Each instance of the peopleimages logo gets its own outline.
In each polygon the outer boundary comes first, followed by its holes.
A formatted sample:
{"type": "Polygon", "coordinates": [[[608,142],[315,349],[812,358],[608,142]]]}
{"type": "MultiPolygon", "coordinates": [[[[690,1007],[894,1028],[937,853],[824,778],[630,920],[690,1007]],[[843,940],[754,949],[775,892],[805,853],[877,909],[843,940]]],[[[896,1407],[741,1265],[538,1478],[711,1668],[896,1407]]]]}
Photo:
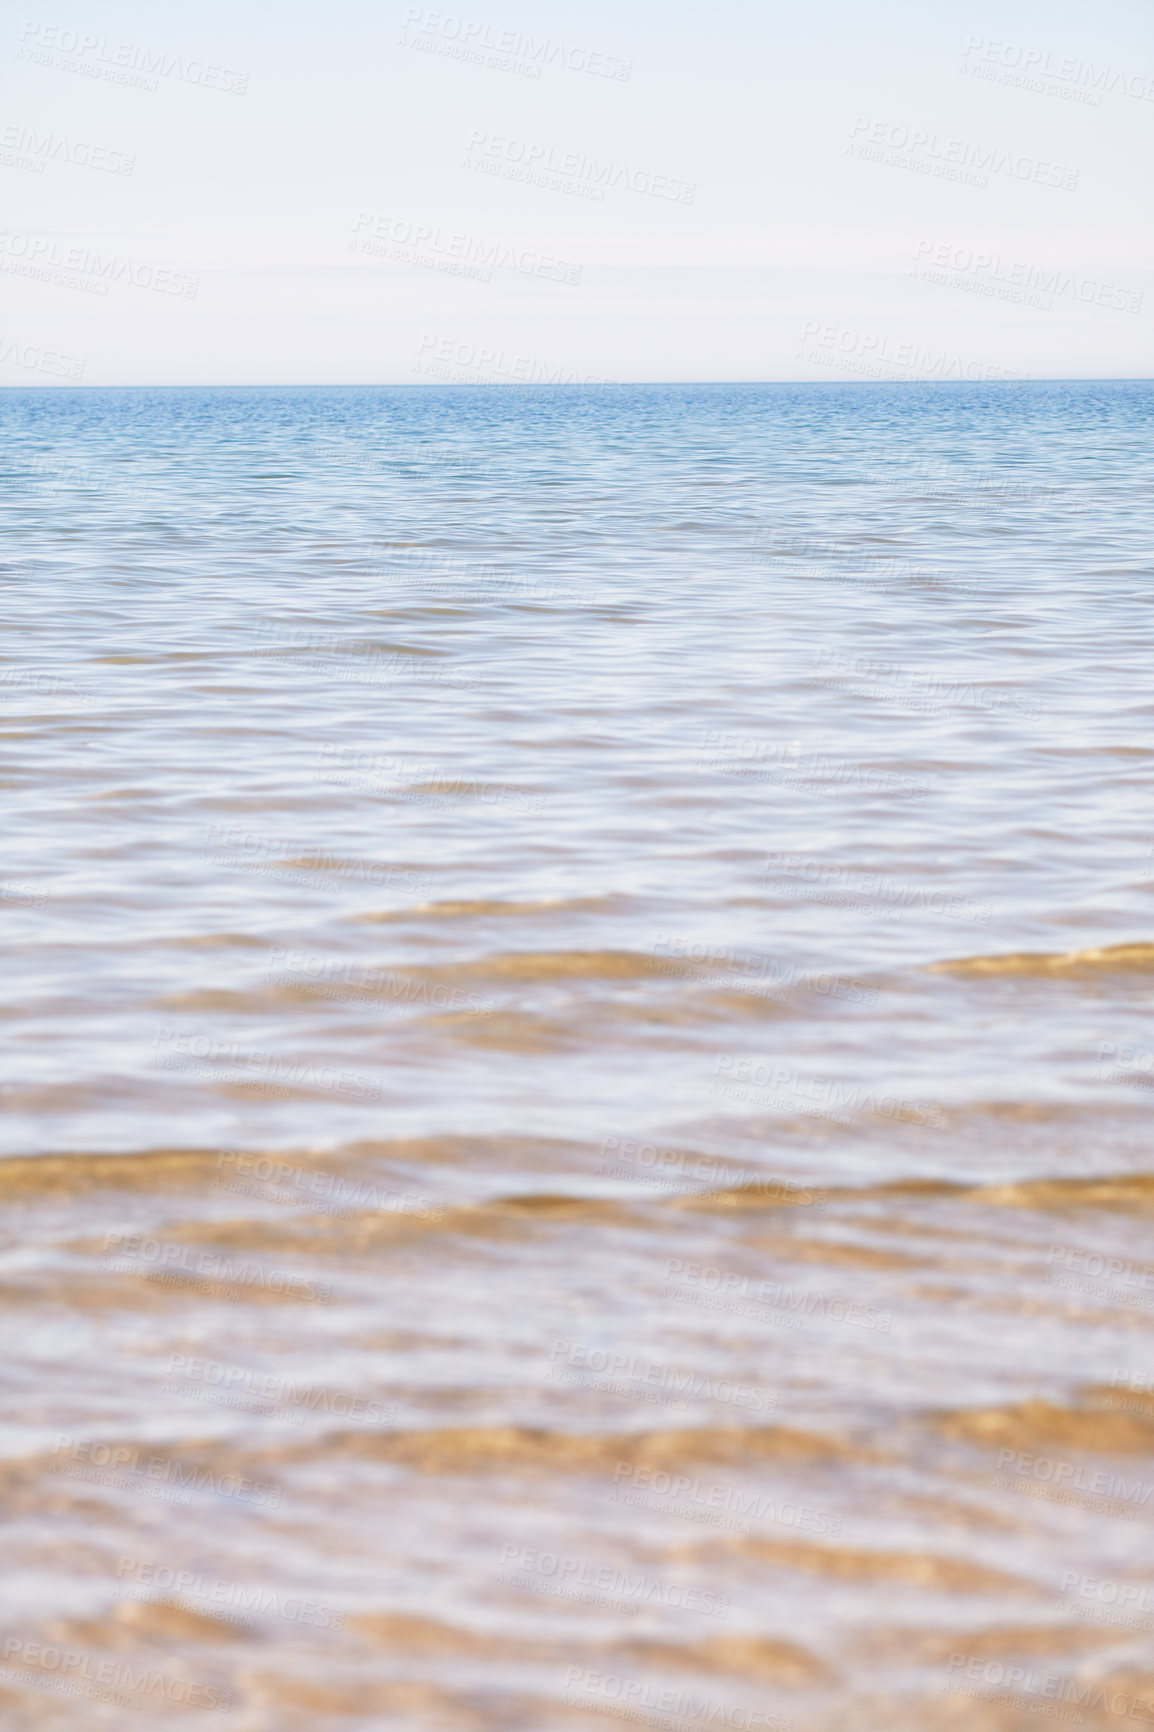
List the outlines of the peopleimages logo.
{"type": "Polygon", "coordinates": [[[1125,1258],[1106,1256],[1075,1247],[1051,1245],[1047,1253],[1048,1279],[1057,1284],[1068,1285],[1054,1271],[1061,1270],[1075,1275],[1108,1282],[1141,1293],[1154,1291],[1154,1266],[1138,1265],[1125,1258]]]}
{"type": "Polygon", "coordinates": [[[13,1636],[5,1639],[2,1670],[6,1677],[73,1696],[86,1695],[93,1699],[136,1708],[141,1705],[140,1698],[159,1699],[188,1708],[227,1709],[233,1704],[230,1692],[153,1670],[143,1661],[100,1657],[91,1653],[13,1636]]]}
{"type": "MultiPolygon", "coordinates": [[[[510,382],[536,384],[608,385],[617,381],[531,356],[510,354],[499,348],[425,333],[420,342],[413,370],[454,382],[510,382]]],[[[417,568],[422,562],[430,568],[500,576],[506,584],[526,581],[498,571],[496,567],[469,567],[466,563],[414,550],[418,557],[406,562],[417,568]]],[[[556,586],[532,579],[532,587],[540,597],[552,598],[559,592],[556,586]]]]}
{"type": "Polygon", "coordinates": [[[386,968],[370,968],[360,964],[312,956],[277,946],[272,953],[273,963],[288,960],[289,970],[282,974],[271,973],[265,977],[269,985],[284,987],[312,986],[319,997],[333,997],[338,1002],[356,1002],[358,992],[369,1002],[379,999],[421,1004],[454,1011],[465,1010],[475,1014],[491,1014],[496,1002],[466,990],[393,973],[386,968]]]}
{"type": "Polygon", "coordinates": [[[828,1190],[766,1175],[764,1170],[728,1163],[715,1156],[704,1155],[690,1150],[666,1147],[613,1135],[603,1138],[601,1149],[603,1160],[597,1172],[621,1177],[638,1177],[637,1169],[651,1171],[666,1189],[680,1189],[683,1179],[697,1181],[718,1189],[731,1188],[746,1189],[766,1204],[823,1208],[828,1200],[828,1190]]]}
{"type": "Polygon", "coordinates": [[[1032,1714],[1043,1715],[1047,1705],[1055,1705],[1049,1711],[1050,1717],[1071,1719],[1080,1724],[1085,1713],[1062,1714],[1056,1705],[1064,1704],[1076,1710],[1101,1709],[1122,1721],[1154,1719],[1154,1698],[1141,1699],[1111,1685],[1037,1670],[1033,1667],[957,1653],[949,1659],[945,1690],[1025,1708],[1032,1714]]]}
{"type": "Polygon", "coordinates": [[[176,1352],[170,1356],[168,1370],[171,1376],[184,1379],[184,1384],[165,1383],[165,1391],[179,1393],[220,1391],[224,1396],[243,1398],[267,1404],[278,1403],[296,1409],[342,1418],[363,1418],[369,1424],[391,1427],[395,1417],[395,1406],[358,1394],[300,1384],[282,1375],[257,1372],[249,1368],[176,1352]]]}
{"type": "Polygon", "coordinates": [[[1043,1486],[1054,1486],[1061,1493],[1077,1492],[1139,1508],[1146,1507],[1154,1490],[1154,1482],[1128,1481],[1125,1476],[1105,1469],[1089,1470],[1085,1464],[1004,1448],[998,1451],[998,1470],[994,1483],[1000,1489],[1013,1485],[1007,1470],[1020,1479],[1043,1486]]]}
{"type": "Polygon", "coordinates": [[[133,175],[136,158],[116,149],[48,132],[39,132],[32,126],[14,123],[0,129],[0,161],[9,166],[28,168],[37,173],[42,172],[47,161],[63,161],[75,166],[127,176],[133,175]]]}
{"type": "Polygon", "coordinates": [[[735,1310],[742,1315],[759,1315],[748,1304],[767,1306],[781,1314],[791,1327],[800,1327],[811,1317],[888,1333],[892,1326],[893,1313],[840,1296],[792,1288],[781,1281],[763,1279],[718,1267],[669,1259],[666,1271],[666,1281],[679,1283],[662,1287],[660,1296],[717,1309],[735,1310]]]}
{"type": "Polygon", "coordinates": [[[1133,1046],[1105,1041],[1098,1046],[1099,1068],[1095,1074],[1097,1080],[1117,1082],[1142,1087],[1154,1087],[1154,1051],[1133,1046]]]}
{"type": "Polygon", "coordinates": [[[396,262],[428,268],[482,282],[492,281],[492,269],[506,269],[522,276],[574,286],[580,284],[583,266],[505,242],[466,234],[444,232],[438,227],[391,216],[361,211],[354,224],[350,250],[396,262]]]}
{"type": "Polygon", "coordinates": [[[657,969],[700,985],[711,984],[723,986],[742,984],[752,993],[764,986],[767,995],[797,987],[828,997],[871,1005],[878,996],[877,990],[860,981],[805,970],[763,954],[739,951],[736,947],[711,945],[670,934],[657,934],[651,946],[658,959],[657,969]],[[707,970],[714,964],[720,965],[720,972],[710,975],[707,970]]]}
{"type": "Polygon", "coordinates": [[[180,1494],[176,1500],[189,1503],[191,1491],[205,1491],[211,1494],[273,1509],[281,1504],[281,1488],[237,1474],[223,1473],[164,1455],[150,1453],[139,1447],[60,1437],[49,1470],[92,1483],[128,1489],[166,1487],[180,1494]]]}
{"type": "Polygon", "coordinates": [[[773,852],[766,857],[766,877],[761,884],[789,887],[791,880],[799,880],[804,889],[817,892],[808,899],[839,906],[868,908],[887,908],[894,915],[912,909],[986,925],[992,916],[991,906],[925,886],[902,883],[890,877],[864,869],[817,861],[810,857],[773,852]]]}
{"type": "Polygon", "coordinates": [[[952,379],[982,382],[999,380],[1022,381],[1029,376],[1018,371],[949,351],[938,351],[913,341],[893,342],[887,334],[827,324],[811,319],[803,328],[795,358],[859,373],[868,377],[898,377],[912,373],[931,379],[952,379]]]}
{"type": "Polygon", "coordinates": [[[983,146],[965,139],[941,138],[933,130],[856,118],[845,154],[979,186],[988,186],[988,175],[995,174],[1064,190],[1076,190],[1081,171],[996,146],[983,146]]]}
{"type": "Polygon", "coordinates": [[[103,255],[86,247],[64,247],[49,237],[0,230],[0,261],[5,269],[24,267],[29,274],[60,273],[64,278],[89,279],[103,293],[112,282],[189,299],[195,298],[199,289],[199,278],[145,262],[114,255],[103,255]]]}
{"type": "Polygon", "coordinates": [[[606,189],[618,189],[685,204],[694,202],[696,184],[609,158],[603,160],[580,151],[566,151],[555,146],[475,129],[470,137],[464,166],[471,170],[496,174],[508,171],[508,178],[529,178],[533,184],[550,185],[559,180],[562,189],[601,201],[606,189]]]}
{"type": "Polygon", "coordinates": [[[253,1613],[335,1630],[343,1629],[345,1618],[343,1610],[266,1587],[251,1587],[194,1571],[129,1557],[120,1557],[117,1567],[123,1596],[148,1604],[157,1604],[157,1595],[162,1597],[160,1603],[179,1604],[182,1600],[193,1599],[221,1608],[238,1624],[251,1628],[253,1613]]]}
{"type": "Polygon", "coordinates": [[[502,70],[515,71],[539,79],[543,67],[548,66],[628,82],[634,63],[595,50],[529,35],[517,30],[498,30],[488,22],[469,20],[433,9],[409,7],[403,20],[401,45],[443,54],[502,70]]]}
{"type": "Polygon", "coordinates": [[[706,1522],[715,1526],[735,1527],[750,1533],[753,1521],[766,1521],[819,1535],[837,1536],[842,1532],[843,1517],[817,1506],[800,1504],[764,1493],[627,1462],[617,1462],[613,1476],[614,1500],[706,1522]]]}
{"type": "Polygon", "coordinates": [[[1137,100],[1154,101],[1154,77],[1126,72],[1110,65],[1098,66],[1077,57],[1059,57],[1049,50],[971,35],[964,51],[964,64],[959,70],[977,77],[1018,84],[1034,90],[1043,88],[1041,80],[1049,78],[1071,88],[1065,94],[1080,94],[1097,106],[1103,94],[1120,94],[1137,100]]]}
{"type": "Polygon", "coordinates": [[[432,1205],[429,1198],[368,1184],[359,1179],[350,1179],[338,1172],[307,1168],[270,1157],[226,1149],[218,1153],[216,1170],[226,1176],[214,1182],[214,1189],[239,1189],[275,1200],[275,1193],[289,1191],[288,1201],[293,1201],[292,1192],[307,1198],[322,1197],[326,1203],[326,1214],[352,1213],[371,1209],[410,1213],[427,1220],[441,1220],[445,1211],[432,1205]]]}
{"type": "Polygon", "coordinates": [[[327,1302],[332,1295],[332,1285],[246,1261],[236,1261],[230,1256],[188,1245],[110,1231],[105,1238],[104,1251],[116,1255],[106,1266],[114,1273],[147,1273],[157,1280],[174,1285],[203,1285],[207,1283],[253,1288],[284,1297],[306,1301],[327,1302]]]}
{"type": "Polygon", "coordinates": [[[144,46],[48,24],[26,21],[16,58],[155,92],[162,77],[242,96],[247,91],[248,75],[165,50],[157,50],[144,46]]]}
{"type": "Polygon", "coordinates": [[[997,253],[924,239],[919,242],[911,275],[921,280],[1032,305],[1048,310],[1054,297],[1066,296],[1087,305],[1135,314],[1141,312],[1143,293],[1063,269],[1007,260],[997,253]]]}
{"type": "Polygon", "coordinates": [[[562,1598],[581,1598],[588,1593],[596,1603],[624,1601],[630,1611],[655,1603],[722,1619],[729,1613],[729,1597],[690,1584],[667,1581],[647,1575],[643,1570],[635,1575],[615,1564],[602,1564],[586,1558],[508,1544],[503,1548],[501,1562],[507,1574],[498,1578],[509,1585],[534,1588],[540,1586],[562,1598]]]}
{"type": "MultiPolygon", "coordinates": [[[[831,1077],[811,1076],[781,1064],[738,1055],[717,1055],[714,1064],[714,1076],[723,1076],[737,1085],[747,1084],[784,1091],[779,1098],[814,1103],[811,1115],[836,1117],[839,1113],[862,1113],[936,1129],[944,1128],[945,1120],[940,1107],[885,1094],[831,1077]]],[[[732,1092],[716,1084],[712,1092],[732,1092]]]]}
{"type": "Polygon", "coordinates": [[[853,761],[832,758],[825,751],[805,749],[800,741],[771,741],[714,730],[707,733],[702,743],[702,755],[695,765],[698,770],[730,774],[805,787],[826,797],[835,797],[846,788],[863,788],[871,792],[913,799],[925,798],[930,789],[894,772],[853,761]]]}
{"type": "Polygon", "coordinates": [[[12,903],[21,907],[39,908],[44,906],[47,900],[47,893],[37,890],[32,886],[0,882],[0,902],[12,903]]]}
{"type": "Polygon", "coordinates": [[[1146,1584],[1135,1582],[1125,1582],[1083,1574],[1073,1570],[1064,1573],[1062,1584],[1063,1599],[1058,1605],[1065,1613],[1094,1621],[1117,1624],[1127,1628],[1148,1629],[1154,1626],[1154,1595],[1146,1584]]]}
{"type": "Polygon", "coordinates": [[[682,1409],[688,1405],[680,1397],[721,1402],[761,1412],[775,1411],[778,1401],[778,1392],[726,1378],[712,1377],[705,1373],[626,1352],[616,1352],[567,1341],[554,1341],[548,1375],[554,1380],[596,1388],[604,1393],[629,1395],[630,1399],[665,1400],[682,1409]]]}
{"type": "Polygon", "coordinates": [[[794,1723],[767,1712],[697,1694],[692,1688],[655,1685],[651,1680],[595,1671],[574,1665],[566,1673],[564,1702],[595,1713],[612,1714],[614,1722],[631,1721],[674,1729],[695,1725],[726,1729],[730,1732],[793,1732],[794,1723]],[[613,1706],[601,1706],[596,1697],[613,1706]]]}
{"type": "Polygon", "coordinates": [[[0,362],[56,376],[79,380],[83,378],[86,365],[85,359],[61,353],[16,339],[11,339],[0,335],[0,362]]]}

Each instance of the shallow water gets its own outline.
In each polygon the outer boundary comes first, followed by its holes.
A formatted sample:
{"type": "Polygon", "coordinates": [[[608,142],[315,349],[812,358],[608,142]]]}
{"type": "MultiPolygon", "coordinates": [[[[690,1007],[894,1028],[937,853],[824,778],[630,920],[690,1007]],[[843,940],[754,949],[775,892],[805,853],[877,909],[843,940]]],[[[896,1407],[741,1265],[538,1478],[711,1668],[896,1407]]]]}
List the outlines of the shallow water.
{"type": "Polygon", "coordinates": [[[0,1711],[22,1727],[209,1725],[248,1732],[601,1726],[924,1729],[1154,1724],[1154,1266],[1149,1138],[1154,982],[1149,386],[1054,385],[6,392],[1,708],[5,738],[3,1295],[9,1309],[0,1476],[11,1519],[0,1711]]]}

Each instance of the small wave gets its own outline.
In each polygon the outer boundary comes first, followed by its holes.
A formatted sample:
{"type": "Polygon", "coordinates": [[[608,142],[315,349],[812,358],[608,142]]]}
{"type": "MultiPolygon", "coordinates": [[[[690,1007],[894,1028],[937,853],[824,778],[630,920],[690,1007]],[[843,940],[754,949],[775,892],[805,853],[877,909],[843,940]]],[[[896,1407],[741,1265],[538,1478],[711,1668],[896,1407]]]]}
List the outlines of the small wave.
{"type": "Polygon", "coordinates": [[[923,1552],[883,1552],[860,1548],[821,1546],[805,1542],[748,1538],[735,1543],[733,1550],[769,1563],[840,1580],[903,1583],[955,1593],[977,1593],[1030,1590],[1032,1585],[1018,1577],[964,1559],[923,1552]]]}
{"type": "Polygon", "coordinates": [[[969,1185],[943,1180],[897,1180],[874,1186],[830,1189],[830,1200],[880,1197],[949,1198],[1003,1207],[1044,1210],[1095,1208],[1141,1213],[1154,1212],[1154,1174],[1124,1174],[1065,1178],[1041,1178],[986,1185],[969,1185]]]}
{"type": "Polygon", "coordinates": [[[585,1145],[542,1139],[445,1134],[440,1136],[361,1140],[325,1149],[258,1146],[254,1148],[147,1148],[134,1151],[66,1151],[33,1156],[0,1157],[0,1194],[80,1193],[100,1189],[147,1191],[198,1185],[217,1176],[247,1175],[256,1183],[275,1188],[282,1183],[300,1186],[311,1174],[339,1176],[337,1194],[347,1199],[351,1192],[383,1186],[382,1167],[392,1185],[395,1164],[411,1175],[412,1164],[478,1165],[488,1171],[499,1155],[535,1164],[545,1150],[551,1165],[569,1160],[585,1145]]]}
{"type": "Polygon", "coordinates": [[[1154,1425],[1154,1391],[1131,1388],[1123,1381],[1117,1384],[1095,1384],[1085,1386],[1081,1394],[1095,1404],[1110,1409],[1115,1409],[1145,1417],[1154,1425]]]}
{"type": "Polygon", "coordinates": [[[1042,1209],[1095,1208],[1141,1213],[1154,1212],[1154,1175],[1139,1174],[1096,1178],[1060,1179],[1042,1179],[978,1187],[968,1193],[974,1200],[1004,1206],[1042,1209]]]}
{"type": "Polygon", "coordinates": [[[133,1638],[142,1644],[173,1641],[217,1642],[243,1640],[247,1633],[237,1622],[210,1615],[171,1598],[121,1600],[110,1618],[53,1624],[52,1633],[54,1641],[69,1641],[100,1649],[117,1649],[133,1644],[133,1638]]]}
{"type": "Polygon", "coordinates": [[[675,1666],[704,1672],[743,1675],[790,1687],[803,1687],[829,1680],[830,1673],[816,1656],[796,1643],[770,1637],[747,1635],[722,1637],[712,1641],[674,1645],[662,1642],[640,1642],[629,1645],[627,1652],[641,1661],[675,1666]]]}
{"type": "MultiPolygon", "coordinates": [[[[237,948],[266,949],[267,941],[262,938],[245,933],[219,932],[185,934],[165,938],[165,946],[175,948],[237,948]]],[[[154,948],[156,941],[152,938],[141,939],[141,947],[154,948]]]]}
{"type": "Polygon", "coordinates": [[[518,1652],[518,1645],[501,1639],[493,1633],[471,1630],[418,1615],[393,1612],[360,1613],[349,1620],[349,1629],[378,1644],[408,1654],[481,1653],[491,1655],[497,1652],[512,1654],[518,1652]]]}
{"type": "Polygon", "coordinates": [[[1016,1405],[950,1412],[939,1416],[939,1427],[949,1436],[988,1446],[1019,1450],[1056,1445],[1093,1452],[1113,1454],[1148,1454],[1154,1445],[1154,1416],[1135,1415],[1107,1405],[1064,1407],[1034,1397],[1016,1405]]]}
{"type": "Polygon", "coordinates": [[[501,953],[459,964],[448,970],[429,969],[427,974],[471,978],[483,978],[530,983],[578,978],[601,979],[640,979],[665,975],[669,966],[652,956],[626,951],[604,950],[600,951],[562,951],[501,953]]]}
{"type": "MultiPolygon", "coordinates": [[[[698,1672],[744,1675],[794,1687],[825,1681],[829,1674],[819,1659],[801,1645],[774,1637],[747,1635],[676,1645],[658,1640],[643,1640],[612,1645],[618,1667],[626,1663],[669,1665],[698,1672]]],[[[585,1653],[584,1645],[575,1648],[571,1634],[562,1643],[474,1629],[408,1613],[382,1611],[356,1615],[348,1621],[350,1630],[372,1642],[401,1653],[438,1656],[461,1654],[526,1658],[527,1653],[538,1659],[573,1658],[575,1653],[585,1653]]],[[[599,1643],[595,1657],[604,1661],[606,1649],[599,1643]]]]}
{"type": "MultiPolygon", "coordinates": [[[[362,1676],[341,1679],[330,1664],[323,1672],[307,1675],[283,1662],[278,1668],[270,1662],[262,1671],[252,1670],[247,1681],[246,1695],[263,1710],[293,1710],[292,1722],[277,1717],[275,1724],[316,1727],[341,1721],[407,1728],[419,1725],[450,1728],[477,1722],[463,1700],[461,1692],[450,1683],[440,1684],[411,1679],[392,1681],[362,1676]]],[[[553,1704],[515,1696],[520,1724],[534,1724],[534,1710],[543,1715],[553,1704]],[[526,1710],[530,1718],[521,1718],[521,1707],[526,1710]]]]}
{"type": "Polygon", "coordinates": [[[25,1195],[60,1193],[75,1194],[104,1189],[151,1191],[196,1186],[219,1168],[220,1150],[162,1149],[130,1154],[77,1153],[0,1159],[0,1194],[25,1195]]]}
{"type": "Polygon", "coordinates": [[[576,898],[549,898],[532,901],[506,901],[483,899],[448,900],[423,903],[404,909],[365,913],[357,917],[360,922],[400,922],[417,919],[446,919],[500,917],[551,916],[559,913],[602,912],[614,908],[623,898],[613,896],[576,898]]]}
{"type": "Polygon", "coordinates": [[[880,1457],[837,1437],[788,1427],[710,1428],[605,1434],[582,1434],[514,1426],[500,1427],[469,1427],[374,1434],[366,1431],[344,1432],[325,1441],[350,1452],[396,1462],[425,1473],[460,1474],[533,1470],[599,1475],[619,1473],[624,1468],[649,1467],[663,1472],[701,1463],[741,1466],[768,1459],[817,1460],[876,1460],[880,1457]]]}
{"type": "MultiPolygon", "coordinates": [[[[366,1207],[340,1206],[329,1212],[294,1213],[287,1221],[259,1216],[169,1226],[164,1232],[166,1242],[213,1244],[240,1251],[306,1252],[312,1254],[346,1256],[370,1250],[379,1244],[414,1238],[434,1231],[480,1238],[520,1237],[534,1223],[622,1225],[638,1225],[643,1218],[627,1205],[611,1200],[544,1194],[513,1195],[478,1204],[441,1209],[415,1196],[410,1204],[399,1194],[397,1204],[377,1203],[366,1207]]],[[[74,1243],[72,1249],[95,1249],[95,1242],[74,1243]]],[[[164,1270],[154,1278],[164,1279],[164,1270]]]]}
{"type": "Polygon", "coordinates": [[[156,1009],[211,1011],[221,1011],[236,1014],[268,1014],[268,1002],[265,996],[230,988],[205,988],[162,996],[153,1001],[156,1009]]]}
{"type": "Polygon", "coordinates": [[[1154,970],[1154,942],[1134,942],[1105,947],[1078,949],[1065,952],[1024,952],[951,959],[931,965],[932,971],[971,974],[1004,974],[1038,976],[1108,972],[1146,972],[1154,970]]]}
{"type": "Polygon", "coordinates": [[[672,1206],[676,1208],[698,1210],[725,1210],[789,1208],[821,1205],[827,1194],[805,1185],[778,1180],[757,1180],[752,1183],[674,1198],[672,1206]]]}
{"type": "Polygon", "coordinates": [[[504,1052],[525,1054],[560,1052],[574,1045],[578,1037],[571,1023],[516,1011],[497,1012],[486,1011],[453,1013],[429,1019],[429,1026],[445,1029],[454,1037],[469,1044],[504,1052]]]}
{"type": "Polygon", "coordinates": [[[972,1658],[1064,1655],[1077,1649],[1114,1645],[1117,1641],[1117,1632],[1108,1628],[1100,1629],[1062,1622],[1029,1626],[1007,1625],[991,1626],[975,1630],[929,1631],[917,1628],[901,1628],[887,1632],[883,1640],[908,1661],[912,1659],[929,1664],[943,1664],[962,1651],[972,1658]]]}
{"type": "Polygon", "coordinates": [[[737,990],[712,992],[702,998],[704,1005],[725,1013],[729,1017],[746,1017],[756,1019],[779,1019],[793,1014],[787,1005],[767,994],[737,990]]]}

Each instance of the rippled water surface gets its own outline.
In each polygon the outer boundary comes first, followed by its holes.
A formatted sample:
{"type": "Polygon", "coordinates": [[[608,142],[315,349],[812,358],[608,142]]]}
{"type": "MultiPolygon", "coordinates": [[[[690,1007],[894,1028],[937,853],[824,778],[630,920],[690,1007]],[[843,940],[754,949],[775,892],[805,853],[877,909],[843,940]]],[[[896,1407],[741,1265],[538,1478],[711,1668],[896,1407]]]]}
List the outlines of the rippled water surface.
{"type": "Polygon", "coordinates": [[[2,392],[5,822],[2,1295],[8,1312],[0,1482],[9,1512],[0,1724],[215,1728],[230,1732],[550,1732],[608,1725],[813,1732],[1154,1726],[1154,1260],[1149,1126],[1154,1067],[1150,386],[1075,385],[2,392]]]}

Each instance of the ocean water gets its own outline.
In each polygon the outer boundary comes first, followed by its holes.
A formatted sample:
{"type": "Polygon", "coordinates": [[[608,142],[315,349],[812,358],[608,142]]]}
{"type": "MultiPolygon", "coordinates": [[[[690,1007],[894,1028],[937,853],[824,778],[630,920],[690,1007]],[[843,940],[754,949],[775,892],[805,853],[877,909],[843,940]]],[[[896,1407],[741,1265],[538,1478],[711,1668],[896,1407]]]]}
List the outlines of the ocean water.
{"type": "Polygon", "coordinates": [[[563,1732],[589,1725],[886,1732],[1154,1725],[1154,1178],[1154,873],[1151,388],[1148,384],[4,391],[1,713],[4,737],[2,1270],[6,1314],[0,1477],[10,1527],[1,1611],[0,1724],[270,1732],[563,1732]]]}

